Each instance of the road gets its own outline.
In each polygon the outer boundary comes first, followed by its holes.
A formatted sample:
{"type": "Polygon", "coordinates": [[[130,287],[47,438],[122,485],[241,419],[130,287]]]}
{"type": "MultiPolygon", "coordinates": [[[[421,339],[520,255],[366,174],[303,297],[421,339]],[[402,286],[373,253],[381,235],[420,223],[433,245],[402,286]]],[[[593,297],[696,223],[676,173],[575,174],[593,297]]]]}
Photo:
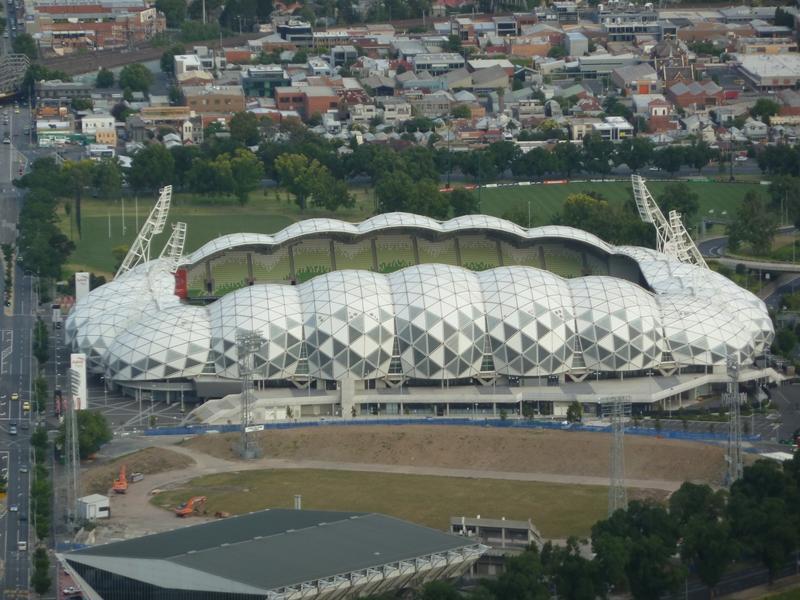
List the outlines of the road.
{"type": "Polygon", "coordinates": [[[16,268],[13,314],[6,310],[0,316],[0,338],[2,345],[0,356],[0,448],[8,474],[7,511],[0,522],[0,536],[2,540],[3,582],[0,598],[20,597],[19,591],[27,591],[30,579],[29,567],[32,548],[33,532],[30,526],[30,477],[31,455],[30,436],[32,425],[29,413],[23,413],[22,404],[26,399],[30,402],[33,374],[32,342],[33,316],[37,303],[34,293],[33,278],[16,268]],[[21,541],[27,542],[28,550],[20,551],[17,544],[21,541]],[[19,401],[11,401],[12,393],[19,393],[19,401]],[[12,427],[16,427],[17,434],[11,433],[12,427]]]}

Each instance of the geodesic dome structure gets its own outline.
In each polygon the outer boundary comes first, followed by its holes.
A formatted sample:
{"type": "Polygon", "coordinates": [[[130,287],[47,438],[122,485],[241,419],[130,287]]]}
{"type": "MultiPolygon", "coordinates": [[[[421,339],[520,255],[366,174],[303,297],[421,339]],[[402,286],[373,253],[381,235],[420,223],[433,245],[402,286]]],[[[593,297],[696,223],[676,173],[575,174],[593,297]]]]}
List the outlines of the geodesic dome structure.
{"type": "Polygon", "coordinates": [[[92,368],[118,382],[185,379],[203,374],[232,379],[238,378],[237,338],[241,333],[256,332],[264,342],[255,354],[255,379],[276,380],[309,377],[327,380],[397,378],[444,381],[497,375],[531,377],[591,370],[622,373],[647,371],[670,361],[686,366],[723,366],[729,355],[750,363],[771,342],[773,331],[767,310],[758,298],[716,273],[646,248],[614,247],[583,231],[555,226],[526,229],[500,219],[478,215],[439,222],[423,217],[395,213],[375,217],[358,225],[324,218],[297,223],[274,235],[236,234],[212,240],[187,258],[187,263],[245,247],[293,243],[308,235],[379,235],[383,229],[457,234],[488,230],[512,240],[555,240],[586,245],[610,259],[623,259],[641,271],[631,280],[609,275],[589,275],[566,279],[548,271],[528,266],[502,266],[478,272],[446,264],[418,264],[387,274],[363,270],[342,270],[321,274],[298,286],[278,283],[255,284],[231,292],[205,306],[184,305],[174,294],[172,277],[151,260],[91,293],[69,315],[66,328],[72,346],[90,355],[92,368]]]}

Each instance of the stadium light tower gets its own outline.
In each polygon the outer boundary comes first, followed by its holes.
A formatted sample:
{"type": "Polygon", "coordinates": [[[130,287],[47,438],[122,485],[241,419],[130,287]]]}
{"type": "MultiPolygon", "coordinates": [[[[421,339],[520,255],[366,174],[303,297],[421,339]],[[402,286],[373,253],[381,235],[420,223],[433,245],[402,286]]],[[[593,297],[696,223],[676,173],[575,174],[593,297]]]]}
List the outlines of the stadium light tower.
{"type": "Polygon", "coordinates": [[[132,269],[139,264],[150,260],[150,248],[153,237],[163,232],[171,204],[172,194],[172,185],[160,189],[158,199],[151,212],[131,246],[116,274],[115,278],[132,269]]]}
{"type": "Polygon", "coordinates": [[[611,420],[611,431],[612,435],[610,457],[610,480],[608,502],[608,515],[610,516],[618,509],[627,509],[627,493],[625,479],[624,440],[624,428],[626,419],[631,416],[631,407],[630,396],[617,396],[601,399],[601,404],[603,415],[611,420]]]}
{"type": "Polygon", "coordinates": [[[241,407],[241,432],[239,453],[243,459],[252,459],[258,457],[258,446],[251,433],[264,428],[253,425],[252,403],[253,389],[253,376],[256,370],[255,363],[255,354],[265,342],[257,333],[249,331],[241,331],[237,336],[238,368],[242,386],[240,395],[241,407]]]}
{"type": "Polygon", "coordinates": [[[729,355],[727,359],[727,372],[729,379],[726,392],[723,397],[723,402],[729,408],[728,435],[726,450],[726,462],[727,470],[725,480],[726,486],[731,486],[736,480],[740,479],[743,473],[743,457],[741,431],[741,405],[745,398],[745,394],[739,393],[738,387],[739,363],[736,357],[729,355]]]}

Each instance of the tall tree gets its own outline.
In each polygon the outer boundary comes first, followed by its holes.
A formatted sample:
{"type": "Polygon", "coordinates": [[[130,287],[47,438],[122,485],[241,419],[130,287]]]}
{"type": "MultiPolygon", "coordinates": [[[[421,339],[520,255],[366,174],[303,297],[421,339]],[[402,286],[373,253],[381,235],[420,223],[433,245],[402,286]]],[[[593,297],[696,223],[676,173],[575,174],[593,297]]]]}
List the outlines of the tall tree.
{"type": "Polygon", "coordinates": [[[155,190],[162,186],[172,183],[174,175],[174,160],[172,154],[162,145],[153,143],[138,151],[133,157],[132,164],[128,176],[128,180],[132,188],[137,191],[150,190],[155,190]]]}
{"type": "Polygon", "coordinates": [[[690,186],[684,182],[674,182],[666,185],[657,198],[657,202],[662,212],[667,216],[671,210],[675,210],[683,216],[685,222],[693,218],[699,209],[699,198],[698,194],[691,190],[690,186]]]}
{"type": "Polygon", "coordinates": [[[772,212],[767,209],[766,203],[762,196],[753,191],[748,191],[736,211],[732,223],[728,226],[729,244],[730,248],[735,251],[744,243],[749,245],[755,254],[764,255],[770,251],[777,224],[777,219],[772,212]]]}
{"type": "Polygon", "coordinates": [[[453,212],[453,215],[457,217],[471,214],[475,214],[479,212],[479,206],[477,196],[473,193],[464,189],[459,188],[454,190],[448,194],[449,202],[453,212]]]}
{"type": "Polygon", "coordinates": [[[275,159],[275,170],[280,184],[288,189],[295,197],[297,203],[302,211],[306,208],[308,199],[317,188],[317,182],[323,178],[329,171],[315,159],[310,160],[304,154],[284,154],[275,159]]]}
{"type": "Polygon", "coordinates": [[[96,87],[101,88],[109,88],[113,86],[115,82],[115,77],[113,71],[105,68],[98,69],[98,72],[96,78],[96,87]]]}
{"type": "Polygon", "coordinates": [[[147,93],[153,82],[153,75],[147,67],[140,63],[131,63],[122,68],[119,77],[119,84],[121,88],[133,91],[139,91],[147,93]]]}
{"type": "Polygon", "coordinates": [[[675,146],[669,146],[665,148],[654,152],[653,157],[653,164],[660,169],[668,173],[673,174],[679,171],[684,162],[684,152],[682,148],[675,146]]]}
{"type": "Polygon", "coordinates": [[[119,164],[116,159],[104,159],[95,165],[93,175],[93,185],[98,191],[100,195],[106,198],[113,198],[118,197],[121,191],[122,183],[122,176],[119,164]]]}
{"type": "Polygon", "coordinates": [[[263,165],[255,154],[246,149],[239,148],[230,159],[230,167],[233,179],[233,191],[242,206],[247,202],[249,193],[258,188],[264,175],[263,165]]]}
{"type": "Polygon", "coordinates": [[[615,160],[616,164],[624,164],[635,173],[652,161],[654,149],[652,141],[648,138],[644,137],[629,137],[616,145],[615,160]]]}
{"type": "Polygon", "coordinates": [[[248,112],[240,112],[233,115],[229,124],[229,129],[231,137],[238,142],[246,146],[253,146],[259,143],[259,119],[254,113],[248,112]]]}
{"type": "Polygon", "coordinates": [[[26,33],[19,33],[14,38],[12,46],[15,53],[27,55],[31,60],[35,60],[38,56],[38,50],[36,42],[30,34],[26,33]]]}
{"type": "Polygon", "coordinates": [[[167,22],[167,26],[171,28],[179,28],[183,21],[185,20],[187,11],[186,0],[156,0],[155,7],[160,11],[164,13],[167,22]]]}
{"type": "Polygon", "coordinates": [[[80,238],[82,234],[81,201],[84,193],[93,180],[94,174],[94,162],[90,160],[80,160],[78,161],[66,161],[63,166],[62,171],[65,187],[73,194],[74,202],[74,211],[77,230],[80,238]]]}
{"type": "Polygon", "coordinates": [[[780,106],[777,102],[769,98],[758,98],[754,106],[750,110],[751,116],[758,119],[767,124],[770,124],[770,118],[778,114],[780,106]]]}

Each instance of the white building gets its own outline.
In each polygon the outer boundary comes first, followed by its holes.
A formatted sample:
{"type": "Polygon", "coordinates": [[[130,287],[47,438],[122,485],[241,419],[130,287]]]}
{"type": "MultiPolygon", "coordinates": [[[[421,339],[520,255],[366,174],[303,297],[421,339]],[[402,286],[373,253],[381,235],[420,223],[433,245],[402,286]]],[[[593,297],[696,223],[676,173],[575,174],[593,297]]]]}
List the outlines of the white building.
{"type": "Polygon", "coordinates": [[[184,55],[174,55],[174,73],[176,77],[178,77],[186,73],[203,71],[203,67],[199,57],[194,54],[188,54],[184,55]]]}
{"type": "Polygon", "coordinates": [[[610,116],[604,118],[603,122],[593,124],[592,128],[594,132],[598,133],[602,139],[614,142],[619,141],[633,134],[634,128],[625,118],[618,116],[610,116]]]}
{"type": "Polygon", "coordinates": [[[80,520],[87,521],[93,521],[99,519],[106,519],[110,517],[110,505],[108,497],[98,494],[92,494],[78,499],[78,515],[80,520]]]}
{"type": "Polygon", "coordinates": [[[109,114],[99,113],[85,116],[81,119],[81,127],[84,134],[94,135],[99,131],[103,132],[108,131],[114,131],[115,127],[115,120],[113,116],[109,114]]]}

